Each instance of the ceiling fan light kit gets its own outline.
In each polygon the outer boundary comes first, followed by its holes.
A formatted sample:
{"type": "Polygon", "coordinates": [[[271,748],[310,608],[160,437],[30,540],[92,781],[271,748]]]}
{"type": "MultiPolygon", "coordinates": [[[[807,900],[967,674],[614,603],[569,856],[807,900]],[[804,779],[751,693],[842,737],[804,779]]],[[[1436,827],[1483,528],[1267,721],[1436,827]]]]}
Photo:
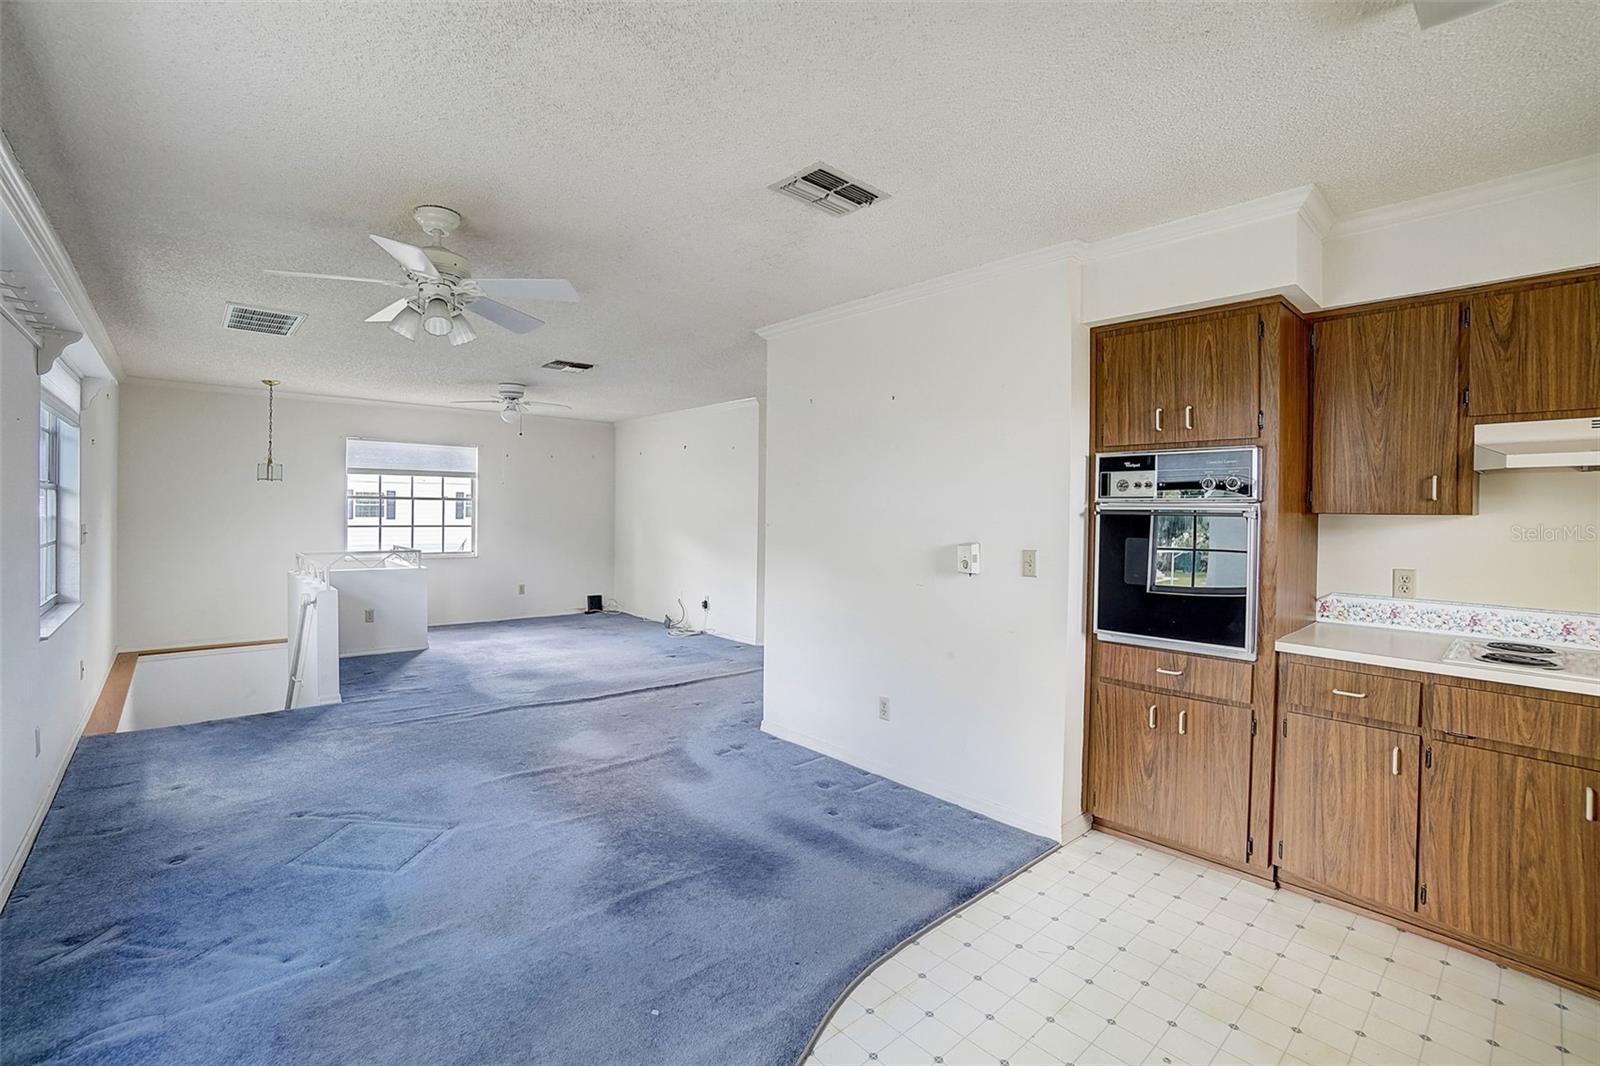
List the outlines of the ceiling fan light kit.
{"type": "Polygon", "coordinates": [[[526,334],[544,322],[494,298],[577,302],[577,291],[567,279],[473,278],[468,260],[441,243],[460,226],[462,215],[441,205],[421,205],[414,209],[413,218],[434,243],[424,248],[374,234],[369,238],[395,260],[404,271],[405,281],[268,269],[274,275],[377,284],[410,290],[410,294],[369,317],[365,321],[385,323],[398,334],[413,342],[423,330],[432,336],[448,337],[453,347],[468,343],[478,336],[462,316],[467,310],[515,334],[526,334]]]}

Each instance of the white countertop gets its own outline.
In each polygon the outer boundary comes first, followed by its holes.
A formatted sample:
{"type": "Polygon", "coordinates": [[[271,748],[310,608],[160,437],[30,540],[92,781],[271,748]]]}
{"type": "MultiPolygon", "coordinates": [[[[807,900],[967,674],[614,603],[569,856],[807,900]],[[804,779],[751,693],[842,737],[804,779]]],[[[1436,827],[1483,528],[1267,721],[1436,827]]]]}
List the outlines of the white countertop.
{"type": "Polygon", "coordinates": [[[1600,684],[1580,677],[1542,672],[1497,668],[1484,664],[1442,661],[1444,654],[1460,635],[1414,631],[1345,623],[1316,622],[1279,639],[1274,646],[1278,652],[1514,685],[1600,697],[1600,684]]]}

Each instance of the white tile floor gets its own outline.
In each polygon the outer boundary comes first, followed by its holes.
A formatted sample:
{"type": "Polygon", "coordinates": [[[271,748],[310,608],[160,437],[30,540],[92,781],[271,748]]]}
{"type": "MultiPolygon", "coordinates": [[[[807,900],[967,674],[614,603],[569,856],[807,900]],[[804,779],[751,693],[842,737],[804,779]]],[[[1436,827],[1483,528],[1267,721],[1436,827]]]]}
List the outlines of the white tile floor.
{"type": "Polygon", "coordinates": [[[1099,833],[1089,833],[950,917],[875,967],[829,1023],[806,1066],[1120,1064],[1276,1063],[1451,1064],[1600,1064],[1600,1002],[1351,912],[1099,833]]]}

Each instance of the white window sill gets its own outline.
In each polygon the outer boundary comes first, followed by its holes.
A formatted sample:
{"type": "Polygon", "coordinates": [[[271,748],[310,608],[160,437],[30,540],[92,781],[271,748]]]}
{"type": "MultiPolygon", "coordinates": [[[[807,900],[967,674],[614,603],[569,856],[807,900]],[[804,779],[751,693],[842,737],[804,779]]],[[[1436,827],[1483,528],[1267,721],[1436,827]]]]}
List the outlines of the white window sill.
{"type": "Polygon", "coordinates": [[[83,606],[82,601],[73,601],[55,604],[40,615],[39,636],[40,641],[49,639],[65,622],[83,606]]]}

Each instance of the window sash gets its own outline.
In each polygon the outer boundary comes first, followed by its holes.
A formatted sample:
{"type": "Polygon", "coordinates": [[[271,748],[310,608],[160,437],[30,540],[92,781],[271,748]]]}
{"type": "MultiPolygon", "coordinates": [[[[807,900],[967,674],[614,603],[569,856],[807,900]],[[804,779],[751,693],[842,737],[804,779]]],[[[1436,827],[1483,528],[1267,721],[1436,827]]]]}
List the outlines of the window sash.
{"type": "Polygon", "coordinates": [[[60,424],[63,418],[50,406],[40,404],[39,468],[39,589],[41,613],[53,606],[59,600],[60,566],[59,538],[60,464],[60,424]]]}
{"type": "Polygon", "coordinates": [[[346,550],[389,550],[396,547],[414,548],[427,555],[476,554],[476,475],[440,471],[347,468],[346,550]]]}

